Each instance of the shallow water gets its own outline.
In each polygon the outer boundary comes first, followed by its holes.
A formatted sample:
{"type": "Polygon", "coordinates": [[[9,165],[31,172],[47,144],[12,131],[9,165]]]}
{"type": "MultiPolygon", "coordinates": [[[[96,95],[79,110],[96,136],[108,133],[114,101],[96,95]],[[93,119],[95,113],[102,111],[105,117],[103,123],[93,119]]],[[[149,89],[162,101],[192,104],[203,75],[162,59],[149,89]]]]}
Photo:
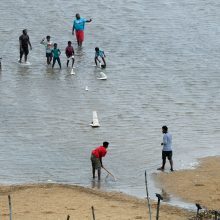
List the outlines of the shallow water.
{"type": "Polygon", "coordinates": [[[167,124],[173,136],[174,160],[176,169],[190,168],[195,164],[197,158],[220,154],[220,120],[219,116],[220,98],[220,61],[219,48],[220,43],[219,12],[220,5],[215,1],[205,1],[193,0],[181,2],[176,0],[154,1],[135,0],[123,1],[81,1],[76,4],[70,1],[48,0],[43,1],[11,0],[2,0],[0,10],[0,57],[3,57],[0,79],[0,183],[53,182],[95,186],[91,179],[90,156],[91,150],[106,140],[110,142],[108,155],[103,160],[104,164],[117,178],[116,183],[109,178],[101,181],[101,188],[108,190],[116,190],[141,197],[145,196],[144,173],[146,169],[149,176],[149,190],[152,197],[160,190],[155,187],[151,175],[161,163],[161,126],[167,124]],[[53,71],[45,65],[45,48],[39,44],[40,40],[48,34],[52,36],[53,42],[57,42],[62,52],[61,59],[63,67],[61,71],[56,67],[53,71]],[[28,59],[33,64],[27,68],[17,64],[18,54],[18,39],[23,28],[27,28],[33,48],[28,59]],[[72,21],[77,11],[84,17],[93,19],[92,23],[86,25],[84,47],[77,50],[75,39],[71,34],[72,21]],[[105,81],[95,79],[101,70],[94,68],[94,50],[96,46],[103,48],[107,56],[107,68],[104,72],[109,78],[105,81]],[[76,75],[70,75],[71,70],[66,68],[64,50],[68,40],[73,40],[76,53],[76,75]],[[97,111],[101,127],[93,130],[89,125],[92,119],[92,110],[97,111]]]}

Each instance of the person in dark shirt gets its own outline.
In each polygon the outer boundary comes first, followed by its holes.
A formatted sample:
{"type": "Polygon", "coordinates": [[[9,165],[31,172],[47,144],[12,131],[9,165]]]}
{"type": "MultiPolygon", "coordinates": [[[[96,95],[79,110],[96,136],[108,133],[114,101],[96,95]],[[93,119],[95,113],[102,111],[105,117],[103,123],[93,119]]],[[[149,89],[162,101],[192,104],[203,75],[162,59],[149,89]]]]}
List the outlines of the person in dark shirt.
{"type": "Polygon", "coordinates": [[[66,48],[65,52],[67,59],[67,67],[68,67],[70,59],[72,59],[72,67],[73,69],[74,61],[75,61],[74,56],[74,49],[71,43],[71,41],[68,41],[68,46],[66,48]]]}
{"type": "Polygon", "coordinates": [[[24,28],[23,33],[19,38],[20,52],[20,57],[19,61],[21,64],[23,55],[25,55],[25,62],[27,62],[27,57],[29,53],[29,46],[32,51],[32,46],[30,42],[29,36],[28,36],[26,28],[25,30],[24,28]]]}

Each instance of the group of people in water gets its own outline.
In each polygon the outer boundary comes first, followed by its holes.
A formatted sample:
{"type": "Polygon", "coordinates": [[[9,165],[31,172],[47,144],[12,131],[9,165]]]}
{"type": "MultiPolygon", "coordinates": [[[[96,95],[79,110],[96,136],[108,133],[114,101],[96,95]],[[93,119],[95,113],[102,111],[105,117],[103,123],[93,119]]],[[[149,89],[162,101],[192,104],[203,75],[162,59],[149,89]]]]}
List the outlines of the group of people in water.
{"type": "MultiPolygon", "coordinates": [[[[58,47],[57,43],[53,43],[50,36],[49,35],[45,37],[47,38],[43,38],[40,43],[45,46],[46,52],[46,59],[47,65],[51,65],[52,62],[52,68],[54,68],[55,63],[58,62],[58,64],[61,70],[61,61],[60,59],[61,51],[58,47]]],[[[93,19],[89,19],[81,18],[79,13],[77,13],[76,16],[75,20],[73,21],[72,34],[73,35],[75,34],[78,46],[78,47],[82,47],[82,44],[84,40],[84,33],[85,23],[87,22],[91,22],[92,20],[93,19]]],[[[24,55],[24,63],[27,63],[27,59],[29,52],[29,47],[32,51],[32,47],[29,36],[26,29],[24,29],[22,34],[19,38],[19,42],[20,54],[19,63],[22,63],[22,59],[24,55]]],[[[73,46],[71,41],[68,41],[67,46],[65,50],[65,53],[67,60],[66,66],[68,67],[69,65],[70,60],[71,62],[71,67],[73,68],[75,61],[75,54],[73,46]]],[[[105,54],[104,51],[100,50],[99,47],[95,47],[95,58],[94,58],[96,66],[98,66],[101,68],[106,68],[105,54]]]]}
{"type": "MultiPolygon", "coordinates": [[[[172,148],[172,137],[168,130],[167,126],[163,126],[162,128],[163,138],[163,142],[160,144],[163,146],[162,153],[162,166],[158,170],[164,171],[165,168],[166,158],[168,158],[170,165],[170,170],[173,171],[172,148]]],[[[60,68],[61,68],[61,63],[60,58],[61,52],[56,42],[53,44],[49,35],[45,37],[47,38],[43,38],[40,43],[45,46],[46,50],[46,61],[49,66],[52,61],[52,69],[57,61],[60,68]]],[[[99,171],[98,172],[98,178],[100,181],[101,175],[101,168],[104,168],[102,162],[102,158],[106,155],[109,142],[103,142],[103,145],[98,147],[91,152],[92,172],[93,178],[95,178],[95,170],[99,171]]],[[[82,44],[84,40],[84,29],[86,21],[91,23],[92,19],[86,20],[88,19],[81,18],[78,12],[74,21],[73,22],[72,34],[76,36],[78,47],[82,47],[82,44]]],[[[32,46],[26,29],[24,29],[23,34],[19,37],[20,47],[20,57],[19,61],[21,64],[23,55],[25,56],[24,61],[27,62],[27,58],[29,51],[29,46],[31,50],[32,46]]],[[[105,53],[97,47],[95,49],[95,59],[94,57],[95,64],[101,68],[106,68],[105,53]],[[101,64],[101,60],[98,58],[101,58],[103,64],[101,64]]],[[[65,50],[65,54],[67,58],[67,62],[66,64],[68,68],[69,62],[72,61],[71,65],[73,69],[75,58],[75,54],[73,46],[71,41],[69,40],[65,50]]]]}

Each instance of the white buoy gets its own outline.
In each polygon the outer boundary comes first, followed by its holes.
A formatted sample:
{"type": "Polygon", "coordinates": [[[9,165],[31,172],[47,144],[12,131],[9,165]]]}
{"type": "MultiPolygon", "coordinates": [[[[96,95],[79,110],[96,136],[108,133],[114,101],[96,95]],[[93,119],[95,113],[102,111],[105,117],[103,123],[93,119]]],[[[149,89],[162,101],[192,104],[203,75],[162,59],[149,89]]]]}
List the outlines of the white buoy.
{"type": "Polygon", "coordinates": [[[97,112],[95,111],[93,111],[93,120],[91,124],[90,125],[90,126],[95,127],[99,127],[100,125],[98,119],[97,112]]]}
{"type": "Polygon", "coordinates": [[[100,72],[100,77],[96,78],[102,80],[107,80],[107,76],[104,72],[100,72]]]}
{"type": "Polygon", "coordinates": [[[71,71],[71,75],[75,75],[75,73],[72,67],[71,71]]]}
{"type": "Polygon", "coordinates": [[[85,90],[88,91],[88,86],[87,87],[86,85],[85,90]]]}

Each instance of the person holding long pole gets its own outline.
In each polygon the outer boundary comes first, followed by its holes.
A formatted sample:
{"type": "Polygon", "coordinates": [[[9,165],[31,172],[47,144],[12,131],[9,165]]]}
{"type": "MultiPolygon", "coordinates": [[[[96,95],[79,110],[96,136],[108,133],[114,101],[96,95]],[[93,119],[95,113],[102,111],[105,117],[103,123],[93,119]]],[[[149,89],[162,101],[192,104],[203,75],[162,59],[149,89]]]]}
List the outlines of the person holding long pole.
{"type": "Polygon", "coordinates": [[[102,179],[101,178],[101,168],[103,168],[102,157],[105,157],[109,143],[107,142],[103,142],[103,145],[98,147],[93,150],[92,149],[91,157],[92,169],[93,179],[95,179],[95,170],[99,171],[98,172],[98,180],[102,179]]]}

